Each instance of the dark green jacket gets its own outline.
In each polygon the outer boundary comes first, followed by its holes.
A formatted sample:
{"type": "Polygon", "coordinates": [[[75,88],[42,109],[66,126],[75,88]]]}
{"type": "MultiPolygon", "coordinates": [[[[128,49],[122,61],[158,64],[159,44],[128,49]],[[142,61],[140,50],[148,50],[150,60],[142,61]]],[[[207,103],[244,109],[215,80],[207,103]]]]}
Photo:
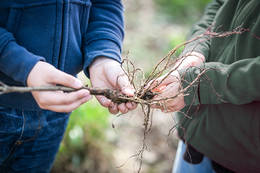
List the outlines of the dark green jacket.
{"type": "MultiPolygon", "coordinates": [[[[207,41],[197,41],[187,45],[184,51],[188,52],[192,50],[205,54],[206,62],[201,68],[190,68],[185,72],[181,72],[185,79],[188,83],[194,80],[202,68],[210,69],[201,79],[199,83],[188,90],[188,96],[185,96],[186,107],[182,111],[188,115],[178,113],[177,117],[179,125],[178,131],[180,136],[205,155],[226,167],[238,172],[260,172],[260,0],[214,0],[207,8],[203,17],[193,28],[190,37],[190,39],[206,31],[209,27],[214,26],[214,31],[218,32],[225,31],[230,31],[240,26],[250,31],[240,34],[235,34],[231,36],[222,38],[212,38],[207,41]]],[[[187,86],[187,82],[183,82],[183,87],[187,86]]]]}

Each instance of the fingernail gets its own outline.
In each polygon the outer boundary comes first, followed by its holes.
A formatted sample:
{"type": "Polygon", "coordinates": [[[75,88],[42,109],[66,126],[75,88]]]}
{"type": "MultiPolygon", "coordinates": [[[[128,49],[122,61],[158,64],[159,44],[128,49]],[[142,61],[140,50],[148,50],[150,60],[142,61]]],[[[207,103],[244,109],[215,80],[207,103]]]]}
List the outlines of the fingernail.
{"type": "Polygon", "coordinates": [[[79,88],[83,86],[82,82],[78,79],[76,79],[74,83],[74,86],[77,88],[79,88]]]}
{"type": "Polygon", "coordinates": [[[125,108],[120,112],[124,114],[128,112],[128,110],[129,109],[125,108]]]}
{"type": "Polygon", "coordinates": [[[131,103],[129,102],[127,103],[126,104],[126,105],[128,109],[132,109],[133,107],[131,103]]]}
{"type": "Polygon", "coordinates": [[[85,91],[84,94],[85,97],[90,95],[89,91],[87,90],[83,90],[85,91]]]}
{"type": "Polygon", "coordinates": [[[133,108],[134,108],[138,105],[136,103],[131,103],[133,108]]]}
{"type": "Polygon", "coordinates": [[[103,104],[107,106],[109,106],[108,100],[107,99],[102,97],[100,100],[102,103],[103,104]]]}
{"type": "Polygon", "coordinates": [[[106,101],[104,100],[106,99],[102,98],[99,100],[103,103],[106,101]]]}

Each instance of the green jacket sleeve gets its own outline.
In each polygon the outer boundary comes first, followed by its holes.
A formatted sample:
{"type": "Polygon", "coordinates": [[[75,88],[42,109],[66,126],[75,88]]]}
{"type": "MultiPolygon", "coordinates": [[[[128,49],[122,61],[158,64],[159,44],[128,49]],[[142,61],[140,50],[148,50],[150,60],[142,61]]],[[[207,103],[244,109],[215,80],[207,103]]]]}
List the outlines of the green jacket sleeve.
{"type": "MultiPolygon", "coordinates": [[[[213,0],[206,8],[204,14],[200,21],[193,26],[191,31],[188,36],[188,40],[192,39],[193,38],[206,32],[213,24],[213,22],[218,11],[221,7],[223,4],[223,0],[213,0]]],[[[189,52],[193,51],[198,52],[202,54],[206,57],[208,56],[209,48],[209,42],[210,42],[206,36],[204,37],[206,38],[197,40],[186,45],[184,51],[181,53],[184,55],[189,52]],[[203,42],[200,41],[203,39],[203,41],[203,42]],[[208,41],[204,41],[204,40],[206,40],[208,41]]]]}
{"type": "Polygon", "coordinates": [[[238,105],[250,103],[254,101],[260,101],[260,94],[259,90],[260,86],[260,55],[258,57],[240,60],[228,65],[218,62],[213,62],[205,63],[203,67],[197,68],[195,67],[187,69],[187,71],[181,73],[184,79],[183,87],[185,87],[195,79],[201,71],[203,69],[207,69],[207,72],[202,76],[197,84],[187,90],[189,95],[185,97],[185,103],[188,105],[192,104],[195,105],[200,103],[203,104],[214,104],[229,103],[238,105]]]}

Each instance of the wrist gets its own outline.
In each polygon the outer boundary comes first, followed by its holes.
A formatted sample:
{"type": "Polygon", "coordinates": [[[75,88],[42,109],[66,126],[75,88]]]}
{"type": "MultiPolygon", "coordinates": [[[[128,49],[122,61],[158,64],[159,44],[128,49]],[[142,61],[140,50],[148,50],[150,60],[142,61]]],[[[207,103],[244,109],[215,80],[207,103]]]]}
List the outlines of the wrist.
{"type": "Polygon", "coordinates": [[[104,64],[111,63],[111,62],[116,64],[120,65],[116,60],[102,56],[96,58],[95,59],[91,64],[89,67],[90,72],[91,70],[92,69],[93,69],[104,64]]]}
{"type": "Polygon", "coordinates": [[[38,78],[38,75],[42,73],[40,71],[42,64],[43,66],[45,62],[41,61],[38,61],[31,70],[28,75],[26,82],[27,86],[33,86],[33,79],[38,78]]]}

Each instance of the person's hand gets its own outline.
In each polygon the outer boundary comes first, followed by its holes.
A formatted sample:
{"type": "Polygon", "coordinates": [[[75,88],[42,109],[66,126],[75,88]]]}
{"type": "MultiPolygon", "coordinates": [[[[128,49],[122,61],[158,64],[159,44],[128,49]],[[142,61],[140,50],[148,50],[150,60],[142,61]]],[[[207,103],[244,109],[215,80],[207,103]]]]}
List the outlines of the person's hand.
{"type": "Polygon", "coordinates": [[[150,88],[154,88],[156,85],[160,83],[161,84],[154,89],[155,90],[157,89],[157,90],[158,95],[154,96],[153,100],[157,102],[157,103],[152,105],[151,107],[154,108],[161,109],[162,112],[173,112],[178,111],[185,107],[185,105],[183,93],[180,93],[181,89],[181,81],[179,73],[176,71],[175,71],[173,72],[165,78],[166,74],[162,76],[157,79],[151,84],[150,88]],[[160,89],[159,91],[157,88],[161,88],[160,89]]]}
{"type": "Polygon", "coordinates": [[[173,68],[173,69],[178,68],[175,70],[182,69],[186,69],[193,66],[198,66],[202,65],[205,61],[205,57],[201,53],[195,52],[188,52],[190,53],[186,53],[186,55],[182,58],[177,61],[173,68]]]}
{"type": "MultiPolygon", "coordinates": [[[[57,112],[70,112],[89,100],[92,98],[88,90],[80,90],[78,91],[69,93],[65,93],[61,91],[57,91],[48,92],[50,91],[42,92],[32,92],[32,94],[38,104],[40,108],[49,110],[57,112]]],[[[39,61],[33,68],[29,74],[27,80],[27,84],[29,87],[44,86],[57,85],[61,85],[74,88],[79,88],[83,86],[82,82],[78,79],[55,68],[55,67],[48,63],[39,61]]]]}
{"type": "Polygon", "coordinates": [[[164,77],[168,74],[166,74],[155,80],[150,82],[150,87],[148,88],[154,88],[154,91],[158,91],[158,95],[157,95],[152,99],[155,100],[162,100],[156,104],[152,105],[152,109],[153,108],[161,109],[164,112],[173,112],[178,111],[185,107],[185,105],[183,93],[180,93],[181,87],[181,81],[180,76],[177,70],[186,69],[193,66],[199,66],[203,64],[205,60],[205,58],[202,54],[195,52],[191,52],[193,53],[187,53],[183,58],[178,60],[173,68],[177,71],[173,71],[165,80],[164,77]],[[159,83],[161,84],[155,88],[154,87],[159,83]],[[164,100],[166,98],[171,98],[173,99],[168,99],[164,100]]]}
{"type": "MultiPolygon", "coordinates": [[[[114,60],[104,57],[99,57],[92,63],[89,69],[90,75],[90,80],[94,88],[98,88],[105,89],[107,88],[112,89],[116,89],[120,91],[124,94],[128,96],[134,96],[134,92],[135,92],[134,88],[131,86],[127,76],[125,74],[121,67],[120,63],[114,60]]],[[[134,103],[129,102],[127,103],[116,104],[114,103],[110,100],[103,96],[96,96],[97,99],[102,106],[107,107],[112,114],[116,114],[120,111],[122,113],[126,113],[130,110],[131,110],[135,109],[137,105],[134,103]]]]}

